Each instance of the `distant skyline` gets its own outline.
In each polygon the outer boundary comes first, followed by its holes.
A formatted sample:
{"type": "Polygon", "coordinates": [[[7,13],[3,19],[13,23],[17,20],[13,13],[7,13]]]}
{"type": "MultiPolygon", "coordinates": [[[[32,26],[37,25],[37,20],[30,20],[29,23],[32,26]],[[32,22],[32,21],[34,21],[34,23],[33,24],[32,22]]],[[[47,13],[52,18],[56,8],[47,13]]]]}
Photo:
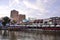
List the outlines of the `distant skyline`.
{"type": "Polygon", "coordinates": [[[19,11],[19,14],[24,14],[28,17],[35,18],[40,18],[38,19],[43,18],[47,18],[56,16],[60,16],[60,0],[0,0],[0,17],[2,17],[6,16],[10,17],[10,14],[11,10],[15,10],[19,11]]]}

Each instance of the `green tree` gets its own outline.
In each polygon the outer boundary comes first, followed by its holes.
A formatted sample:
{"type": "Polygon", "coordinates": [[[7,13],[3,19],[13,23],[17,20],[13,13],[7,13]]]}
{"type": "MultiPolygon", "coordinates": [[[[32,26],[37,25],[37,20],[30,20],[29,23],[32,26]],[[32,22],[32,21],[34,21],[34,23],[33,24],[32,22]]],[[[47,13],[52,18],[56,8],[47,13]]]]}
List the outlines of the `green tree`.
{"type": "Polygon", "coordinates": [[[14,20],[10,23],[15,24],[18,22],[15,20],[14,20]]]}
{"type": "Polygon", "coordinates": [[[2,20],[3,18],[3,23],[2,21],[3,26],[6,26],[7,23],[10,23],[10,21],[9,17],[3,17],[2,20]]]}
{"type": "MultiPolygon", "coordinates": [[[[9,17],[3,17],[2,20],[3,20],[2,25],[5,27],[7,23],[10,23],[10,21],[9,17]]],[[[4,32],[3,36],[6,36],[7,35],[7,31],[5,29],[4,32]]]]}

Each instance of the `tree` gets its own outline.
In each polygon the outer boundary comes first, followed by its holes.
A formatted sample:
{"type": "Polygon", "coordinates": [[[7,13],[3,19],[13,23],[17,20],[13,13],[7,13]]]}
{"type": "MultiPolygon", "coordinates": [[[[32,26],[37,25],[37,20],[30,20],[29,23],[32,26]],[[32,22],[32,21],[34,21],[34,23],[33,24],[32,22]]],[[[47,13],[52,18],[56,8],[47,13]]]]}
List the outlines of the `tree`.
{"type": "Polygon", "coordinates": [[[2,25],[5,26],[6,26],[7,23],[10,23],[10,21],[9,17],[3,17],[2,20],[3,20],[2,25]]]}
{"type": "Polygon", "coordinates": [[[17,22],[18,21],[14,20],[10,23],[12,24],[16,24],[17,22]]]}
{"type": "MultiPolygon", "coordinates": [[[[2,24],[5,28],[6,24],[10,23],[10,21],[9,17],[3,17],[2,20],[3,20],[2,24]]],[[[5,33],[7,33],[5,29],[4,31],[4,34],[2,35],[6,36],[7,34],[5,33]]]]}

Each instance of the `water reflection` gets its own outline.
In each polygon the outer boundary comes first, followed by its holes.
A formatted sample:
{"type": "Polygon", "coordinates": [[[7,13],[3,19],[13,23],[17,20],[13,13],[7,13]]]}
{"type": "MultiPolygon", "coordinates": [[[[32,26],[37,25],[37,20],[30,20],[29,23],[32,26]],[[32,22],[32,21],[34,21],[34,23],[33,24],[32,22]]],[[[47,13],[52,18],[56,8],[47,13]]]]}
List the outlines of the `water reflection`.
{"type": "Polygon", "coordinates": [[[0,40],[60,40],[60,31],[7,31],[6,29],[5,33],[2,29],[0,32],[0,40]]]}
{"type": "Polygon", "coordinates": [[[10,35],[10,40],[17,40],[17,39],[16,35],[14,31],[11,31],[10,33],[11,37],[10,35]]]}

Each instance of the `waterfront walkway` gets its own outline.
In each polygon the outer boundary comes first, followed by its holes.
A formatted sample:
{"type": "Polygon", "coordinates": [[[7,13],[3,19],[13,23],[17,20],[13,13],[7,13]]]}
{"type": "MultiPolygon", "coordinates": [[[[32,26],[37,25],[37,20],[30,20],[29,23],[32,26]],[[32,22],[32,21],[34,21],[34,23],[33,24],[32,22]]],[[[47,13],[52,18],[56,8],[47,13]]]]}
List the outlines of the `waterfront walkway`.
{"type": "Polygon", "coordinates": [[[27,27],[17,26],[19,27],[16,26],[14,27],[1,27],[0,29],[3,30],[18,30],[29,29],[37,29],[48,30],[60,30],[60,27],[27,27]]]}

